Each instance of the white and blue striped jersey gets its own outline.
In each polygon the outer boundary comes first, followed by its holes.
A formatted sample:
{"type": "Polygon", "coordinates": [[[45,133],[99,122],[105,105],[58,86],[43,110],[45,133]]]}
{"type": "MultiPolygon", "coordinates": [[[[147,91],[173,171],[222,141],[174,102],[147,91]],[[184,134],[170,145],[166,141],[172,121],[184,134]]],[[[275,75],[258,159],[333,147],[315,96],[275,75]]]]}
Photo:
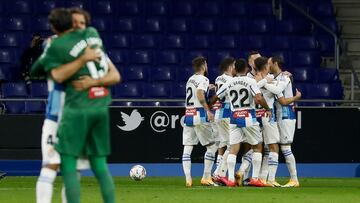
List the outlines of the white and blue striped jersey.
{"type": "MultiPolygon", "coordinates": [[[[226,96],[221,100],[216,103],[216,107],[217,105],[218,107],[215,112],[215,121],[219,121],[224,118],[229,118],[231,114],[230,103],[229,97],[228,95],[224,95],[226,96]]],[[[216,90],[218,90],[231,79],[234,77],[228,75],[224,73],[216,78],[215,80],[216,90]]]]}
{"type": "Polygon", "coordinates": [[[184,121],[186,126],[191,126],[198,125],[202,123],[208,122],[207,115],[205,110],[199,100],[197,96],[197,91],[199,90],[204,91],[204,95],[207,95],[207,93],[209,86],[209,80],[205,76],[197,74],[193,74],[188,80],[186,84],[186,99],[185,104],[186,108],[185,117],[185,121],[184,121]]]}
{"type": "MultiPolygon", "coordinates": [[[[291,81],[288,75],[287,75],[282,72],[273,78],[277,81],[275,85],[266,85],[264,86],[268,89],[269,88],[276,94],[276,98],[282,98],[280,97],[290,98],[294,96],[293,93],[293,89],[291,81]]],[[[289,105],[283,106],[278,102],[275,103],[277,118],[280,119],[296,119],[294,107],[293,103],[289,105]]]]}
{"type": "Polygon", "coordinates": [[[232,111],[232,115],[230,118],[230,123],[235,124],[239,127],[246,127],[256,125],[258,124],[256,120],[254,95],[261,93],[259,89],[255,80],[249,77],[245,76],[237,76],[232,78],[217,91],[217,97],[221,99],[228,95],[230,100],[230,106],[232,111]]]}
{"type": "Polygon", "coordinates": [[[49,119],[55,122],[59,121],[61,117],[63,108],[64,107],[65,97],[65,89],[63,85],[58,83],[57,83],[51,79],[48,79],[48,93],[49,91],[48,97],[48,101],[46,109],[46,119],[49,119]]]}

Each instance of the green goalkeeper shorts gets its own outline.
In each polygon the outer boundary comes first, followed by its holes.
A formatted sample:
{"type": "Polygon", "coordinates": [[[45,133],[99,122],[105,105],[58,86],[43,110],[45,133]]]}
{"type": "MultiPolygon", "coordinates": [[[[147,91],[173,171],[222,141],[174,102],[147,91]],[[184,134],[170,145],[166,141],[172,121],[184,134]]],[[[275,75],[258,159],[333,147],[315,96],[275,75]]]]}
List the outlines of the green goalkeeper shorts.
{"type": "Polygon", "coordinates": [[[90,108],[76,108],[78,109],[70,108],[64,108],[58,131],[58,142],[56,145],[56,150],[61,154],[73,155],[74,156],[86,155],[105,156],[110,154],[110,140],[109,117],[109,112],[108,107],[92,108],[91,110],[90,108]]]}

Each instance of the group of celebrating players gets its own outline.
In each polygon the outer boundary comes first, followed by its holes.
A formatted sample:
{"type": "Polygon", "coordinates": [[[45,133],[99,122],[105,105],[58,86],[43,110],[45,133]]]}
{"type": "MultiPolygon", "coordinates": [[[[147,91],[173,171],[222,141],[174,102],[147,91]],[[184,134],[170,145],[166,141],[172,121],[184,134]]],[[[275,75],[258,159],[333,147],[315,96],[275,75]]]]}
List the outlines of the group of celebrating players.
{"type": "Polygon", "coordinates": [[[217,77],[214,84],[210,84],[207,75],[207,63],[205,57],[196,57],[192,62],[195,74],[190,77],[186,84],[186,102],[185,123],[183,131],[183,148],[182,163],[187,187],[192,187],[191,166],[191,154],[194,146],[199,143],[207,149],[204,156],[204,171],[201,180],[201,185],[212,186],[224,185],[231,187],[246,185],[260,187],[299,187],[296,168],[296,161],[291,149],[295,131],[296,117],[293,103],[301,98],[301,94],[297,89],[294,97],[291,73],[282,71],[284,63],[282,59],[276,56],[268,58],[262,56],[257,51],[249,52],[248,60],[229,57],[223,59],[220,64],[221,75],[217,77]],[[290,181],[284,185],[280,185],[275,178],[278,166],[279,148],[284,156],[290,175],[290,181]],[[235,173],[235,168],[240,147],[244,149],[239,170],[235,173]],[[215,172],[211,173],[217,152],[215,172]],[[209,98],[209,92],[216,90],[214,95],[209,98]],[[251,166],[253,170],[249,179],[251,166]]]}

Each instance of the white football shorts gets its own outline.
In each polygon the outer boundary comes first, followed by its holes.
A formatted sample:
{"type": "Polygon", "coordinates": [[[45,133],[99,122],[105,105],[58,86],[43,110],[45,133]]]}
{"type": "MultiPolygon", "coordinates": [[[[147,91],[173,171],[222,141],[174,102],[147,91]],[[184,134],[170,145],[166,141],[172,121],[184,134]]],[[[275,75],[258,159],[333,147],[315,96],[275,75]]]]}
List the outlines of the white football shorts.
{"type": "Polygon", "coordinates": [[[260,127],[257,125],[255,125],[247,127],[240,128],[238,127],[234,124],[230,124],[230,145],[237,144],[241,143],[241,142],[245,141],[251,145],[256,145],[264,141],[263,140],[260,130],[260,127]]]}
{"type": "Polygon", "coordinates": [[[219,138],[220,136],[220,141],[219,148],[221,148],[229,145],[229,139],[230,135],[229,137],[230,125],[230,118],[224,118],[217,122],[218,130],[219,138]]]}
{"type": "Polygon", "coordinates": [[[192,126],[193,127],[185,126],[184,125],[183,132],[183,145],[196,145],[200,142],[201,145],[205,146],[209,144],[214,143],[216,139],[215,139],[213,131],[212,133],[212,128],[210,123],[201,123],[203,124],[192,126]]]}
{"type": "Polygon", "coordinates": [[[283,120],[279,120],[278,123],[277,121],[280,134],[280,144],[292,144],[294,139],[294,135],[296,126],[296,120],[294,119],[285,119],[283,120]]]}
{"type": "Polygon", "coordinates": [[[265,117],[262,117],[262,122],[263,128],[262,126],[262,131],[264,139],[264,143],[267,145],[268,144],[272,144],[279,143],[280,141],[280,136],[277,122],[269,122],[269,118],[265,117]]]}

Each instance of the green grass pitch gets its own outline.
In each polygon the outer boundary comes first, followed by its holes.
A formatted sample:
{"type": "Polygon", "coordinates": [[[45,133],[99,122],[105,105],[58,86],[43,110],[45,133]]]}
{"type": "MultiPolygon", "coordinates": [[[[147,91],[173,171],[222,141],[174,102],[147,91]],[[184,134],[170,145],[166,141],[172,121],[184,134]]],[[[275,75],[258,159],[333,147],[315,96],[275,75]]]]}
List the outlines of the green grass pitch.
{"type": "MultiPolygon", "coordinates": [[[[242,187],[235,188],[217,187],[204,187],[199,185],[199,179],[194,179],[194,186],[191,188],[185,188],[183,177],[147,177],[142,181],[136,182],[127,177],[115,177],[117,202],[132,203],[150,202],[159,203],[175,203],[182,202],[186,203],[197,202],[201,203],[206,202],[217,202],[221,203],[230,202],[247,202],[251,203],[258,202],[283,202],[330,203],[334,202],[349,203],[360,203],[360,178],[310,178],[300,179],[301,188],[264,188],[242,187]]],[[[37,177],[7,177],[0,181],[0,203],[16,203],[35,202],[35,185],[37,177]]],[[[81,182],[82,186],[81,193],[82,202],[87,203],[97,203],[102,202],[96,180],[92,177],[83,177],[81,182]]],[[[62,182],[61,178],[57,178],[54,188],[53,202],[60,203],[60,194],[62,182]]],[[[279,183],[285,183],[287,179],[279,178],[279,183]]]]}

